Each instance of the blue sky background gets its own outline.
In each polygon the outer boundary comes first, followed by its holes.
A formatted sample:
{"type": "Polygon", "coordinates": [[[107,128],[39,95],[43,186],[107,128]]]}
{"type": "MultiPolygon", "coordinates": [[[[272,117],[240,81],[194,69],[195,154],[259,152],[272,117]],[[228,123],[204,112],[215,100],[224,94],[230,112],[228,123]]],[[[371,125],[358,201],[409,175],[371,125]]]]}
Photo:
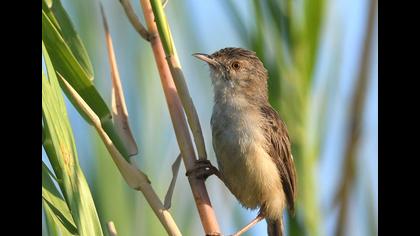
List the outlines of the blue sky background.
{"type": "MultiPolygon", "coordinates": [[[[336,86],[329,101],[326,141],[321,149],[317,174],[318,190],[323,222],[323,235],[333,235],[336,223],[337,209],[333,208],[332,201],[341,173],[341,164],[346,138],[346,125],[349,115],[349,104],[354,88],[353,83],[357,76],[366,23],[368,2],[363,0],[331,0],[327,2],[327,15],[321,35],[320,46],[313,93],[312,107],[316,109],[320,102],[320,96],[325,92],[326,80],[331,72],[330,64],[332,60],[340,60],[341,66],[338,75],[336,86]],[[340,58],[333,57],[338,50],[342,53],[340,58]]],[[[150,49],[146,42],[140,39],[127,20],[117,0],[102,1],[107,14],[130,117],[131,126],[140,149],[139,164],[149,173],[159,172],[161,166],[170,166],[173,159],[179,152],[150,49]],[[146,159],[151,156],[162,158],[159,166],[152,160],[146,159]],[[139,78],[139,74],[149,74],[149,78],[139,78]],[[156,152],[156,142],[161,148],[156,152]]],[[[212,105],[212,90],[208,74],[208,68],[190,55],[195,52],[210,53],[227,46],[244,47],[220,0],[192,0],[180,1],[170,0],[166,10],[177,49],[190,92],[198,111],[210,160],[216,164],[211,144],[210,120],[212,105]],[[178,17],[179,8],[188,8],[189,16],[178,17]],[[193,36],[189,40],[184,37],[188,34],[193,36]]],[[[378,116],[377,25],[376,27],[369,70],[372,77],[367,93],[358,163],[357,169],[356,190],[351,198],[352,206],[348,228],[352,230],[348,235],[369,235],[366,230],[368,219],[364,203],[368,197],[368,190],[372,190],[377,218],[378,181],[378,116]]],[[[87,48],[95,70],[95,82],[104,99],[110,104],[110,81],[102,28],[97,1],[73,0],[63,0],[63,4],[87,48]]],[[[223,232],[231,233],[237,230],[237,224],[244,224],[256,216],[257,212],[243,209],[220,182],[215,178],[210,178],[207,182],[207,187],[215,194],[210,195],[223,232]],[[239,215],[239,221],[232,216],[239,215]]],[[[94,183],[97,153],[92,147],[93,131],[68,102],[68,111],[82,167],[90,184],[94,183]]],[[[236,4],[250,26],[254,24],[250,13],[252,1],[236,0],[236,4]]],[[[182,166],[175,191],[190,194],[189,188],[185,180],[181,180],[185,170],[182,166]]],[[[266,235],[266,226],[264,221],[252,229],[249,235],[266,235]]],[[[165,187],[170,180],[169,168],[166,174],[151,176],[165,187]]],[[[182,197],[175,192],[173,205],[178,205],[180,210],[192,203],[179,201],[182,197]]],[[[197,218],[191,226],[190,232],[202,232],[197,218]]],[[[140,14],[138,1],[132,1],[136,11],[140,14]]],[[[42,160],[46,160],[44,152],[42,160]]]]}

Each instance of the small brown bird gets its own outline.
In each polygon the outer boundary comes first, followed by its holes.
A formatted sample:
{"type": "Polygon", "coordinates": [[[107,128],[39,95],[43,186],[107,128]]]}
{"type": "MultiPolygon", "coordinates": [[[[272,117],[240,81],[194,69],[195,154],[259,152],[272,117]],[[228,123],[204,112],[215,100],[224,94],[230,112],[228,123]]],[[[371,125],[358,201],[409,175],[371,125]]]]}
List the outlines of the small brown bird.
{"type": "Polygon", "coordinates": [[[277,113],[270,105],[268,99],[268,90],[267,86],[268,74],[262,63],[254,52],[240,48],[224,48],[210,55],[199,53],[194,54],[195,57],[208,63],[214,91],[214,105],[211,120],[213,147],[217,158],[219,173],[216,173],[244,207],[251,209],[260,208],[258,216],[249,224],[236,234],[244,232],[263,219],[267,220],[268,235],[273,236],[283,235],[283,219],[282,215],[284,208],[288,207],[291,213],[294,214],[294,204],[296,197],[296,174],[291,149],[291,145],[286,126],[277,113]]]}

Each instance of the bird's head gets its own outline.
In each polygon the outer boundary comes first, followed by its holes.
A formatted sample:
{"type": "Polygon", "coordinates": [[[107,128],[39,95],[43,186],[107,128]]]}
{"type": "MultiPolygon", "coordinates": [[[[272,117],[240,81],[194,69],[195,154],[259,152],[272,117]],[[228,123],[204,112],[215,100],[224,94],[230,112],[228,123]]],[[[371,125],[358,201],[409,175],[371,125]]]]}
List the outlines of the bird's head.
{"type": "Polygon", "coordinates": [[[229,47],[220,50],[210,55],[202,53],[195,53],[194,56],[208,64],[210,68],[210,73],[214,89],[215,96],[231,94],[232,95],[246,95],[251,99],[258,97],[262,97],[266,98],[267,94],[267,77],[268,79],[267,71],[255,52],[240,48],[229,47]]]}

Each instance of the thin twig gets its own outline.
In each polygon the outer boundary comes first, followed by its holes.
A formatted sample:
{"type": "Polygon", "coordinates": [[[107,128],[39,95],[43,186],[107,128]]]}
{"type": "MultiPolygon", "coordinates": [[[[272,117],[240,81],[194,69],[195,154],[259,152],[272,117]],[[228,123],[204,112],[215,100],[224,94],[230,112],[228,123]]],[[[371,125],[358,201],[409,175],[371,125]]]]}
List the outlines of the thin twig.
{"type": "Polygon", "coordinates": [[[259,222],[265,218],[261,215],[258,215],[258,216],[245,226],[237,232],[232,235],[233,236],[239,236],[246,232],[259,222]]]}
{"type": "Polygon", "coordinates": [[[138,153],[138,149],[130,128],[128,120],[128,113],[126,105],[125,100],[118,69],[114,51],[113,46],[112,39],[110,34],[106,17],[102,4],[100,6],[103,22],[108,53],[109,64],[111,68],[112,90],[112,115],[113,121],[119,136],[122,138],[130,156],[134,156],[138,153]]]}
{"type": "Polygon", "coordinates": [[[121,5],[122,5],[127,16],[129,20],[135,29],[140,35],[142,38],[148,41],[150,41],[150,35],[149,33],[144,26],[143,26],[135,13],[135,12],[130,2],[130,0],[120,0],[121,5]]]}
{"type": "Polygon", "coordinates": [[[376,13],[377,11],[377,0],[371,0],[369,6],[369,12],[367,25],[361,60],[360,61],[360,68],[351,107],[351,115],[349,129],[349,136],[345,151],[345,157],[342,168],[344,171],[341,180],[341,186],[338,191],[336,196],[335,203],[340,204],[340,207],[337,226],[335,235],[340,236],[345,235],[344,228],[346,224],[349,204],[350,190],[354,182],[355,172],[355,159],[357,152],[357,145],[359,141],[361,132],[361,127],[363,115],[363,111],[366,95],[366,91],[370,77],[368,74],[368,67],[371,57],[371,47],[376,13]]]}
{"type": "Polygon", "coordinates": [[[149,204],[169,235],[181,235],[181,234],[177,226],[170,213],[165,208],[154,190],[150,184],[150,182],[146,175],[135,166],[126,161],[102,127],[99,117],[94,112],[80,96],[77,92],[62,76],[58,74],[58,77],[69,92],[69,94],[75,101],[78,107],[80,107],[92,123],[106,147],[119,171],[128,185],[132,188],[142,192],[149,204]]]}
{"type": "Polygon", "coordinates": [[[112,221],[109,221],[107,224],[107,229],[110,236],[116,236],[118,235],[114,224],[112,221]]]}
{"type": "MultiPolygon", "coordinates": [[[[155,21],[155,17],[149,0],[140,0],[144,15],[148,28],[149,32],[152,36],[150,41],[159,73],[166,100],[178,143],[186,170],[191,170],[194,166],[197,159],[196,158],[192,141],[189,132],[182,105],[168,65],[162,43],[158,33],[157,27],[155,21]]],[[[192,177],[188,178],[203,227],[207,235],[212,235],[219,234],[220,231],[215,214],[211,205],[209,197],[203,180],[192,177]]]]}

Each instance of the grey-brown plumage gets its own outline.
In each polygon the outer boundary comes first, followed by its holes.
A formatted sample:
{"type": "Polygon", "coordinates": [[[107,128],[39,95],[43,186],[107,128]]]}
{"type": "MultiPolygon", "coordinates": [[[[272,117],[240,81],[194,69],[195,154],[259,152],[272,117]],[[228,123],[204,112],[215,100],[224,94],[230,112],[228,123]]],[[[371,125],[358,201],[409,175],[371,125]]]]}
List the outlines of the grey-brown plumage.
{"type": "Polygon", "coordinates": [[[277,113],[270,105],[266,106],[261,106],[262,115],[266,117],[266,121],[263,126],[266,136],[266,138],[271,144],[268,149],[269,154],[272,159],[275,163],[280,172],[283,186],[286,196],[289,209],[293,215],[294,213],[294,202],[296,198],[296,176],[294,164],[292,155],[291,150],[291,145],[286,126],[277,113]]]}
{"type": "Polygon", "coordinates": [[[260,208],[260,213],[267,219],[269,236],[283,235],[282,212],[287,206],[293,214],[296,195],[296,176],[291,149],[291,145],[286,126],[277,113],[268,102],[267,84],[268,76],[267,71],[254,52],[239,48],[225,48],[210,55],[204,54],[194,54],[198,58],[205,61],[209,64],[214,93],[214,105],[211,121],[213,141],[213,145],[216,156],[221,177],[228,188],[244,207],[252,209],[260,208]]]}

